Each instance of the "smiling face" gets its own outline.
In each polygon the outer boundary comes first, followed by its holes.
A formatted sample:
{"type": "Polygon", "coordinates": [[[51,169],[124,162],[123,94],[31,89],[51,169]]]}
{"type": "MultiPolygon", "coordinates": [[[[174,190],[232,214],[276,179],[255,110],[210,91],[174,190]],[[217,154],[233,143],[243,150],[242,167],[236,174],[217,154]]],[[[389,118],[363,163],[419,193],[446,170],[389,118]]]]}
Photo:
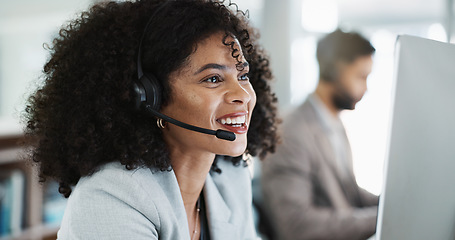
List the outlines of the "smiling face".
{"type": "Polygon", "coordinates": [[[237,60],[231,56],[232,52],[229,46],[223,44],[224,33],[216,33],[201,41],[196,45],[196,50],[189,58],[184,66],[168,75],[171,88],[170,102],[161,109],[162,113],[176,119],[195,126],[216,130],[221,129],[236,133],[236,140],[231,142],[226,140],[218,139],[214,136],[188,130],[169,124],[163,130],[163,137],[171,151],[177,151],[184,153],[198,152],[234,156],[239,156],[245,151],[247,143],[247,132],[251,117],[256,101],[256,96],[247,76],[249,68],[236,39],[229,38],[225,40],[235,42],[235,48],[239,51],[243,69],[239,70],[236,66],[237,60]]]}

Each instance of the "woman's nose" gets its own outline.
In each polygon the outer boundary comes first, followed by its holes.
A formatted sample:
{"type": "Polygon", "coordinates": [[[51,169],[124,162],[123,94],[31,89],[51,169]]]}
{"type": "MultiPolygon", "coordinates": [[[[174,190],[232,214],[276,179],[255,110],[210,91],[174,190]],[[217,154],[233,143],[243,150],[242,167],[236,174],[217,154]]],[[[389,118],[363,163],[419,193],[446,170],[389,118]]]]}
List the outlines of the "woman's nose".
{"type": "Polygon", "coordinates": [[[225,97],[227,102],[230,103],[241,103],[239,104],[248,103],[251,99],[251,93],[246,89],[252,86],[248,83],[242,83],[242,82],[235,79],[235,81],[231,81],[228,85],[228,88],[225,97]]]}

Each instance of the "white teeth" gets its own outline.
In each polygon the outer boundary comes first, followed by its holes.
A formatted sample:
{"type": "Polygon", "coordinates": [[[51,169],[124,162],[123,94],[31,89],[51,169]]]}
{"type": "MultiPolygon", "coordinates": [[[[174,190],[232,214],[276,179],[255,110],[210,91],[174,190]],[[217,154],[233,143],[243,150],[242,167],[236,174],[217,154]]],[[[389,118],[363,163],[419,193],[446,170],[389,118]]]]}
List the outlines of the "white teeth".
{"type": "Polygon", "coordinates": [[[237,117],[237,123],[245,123],[246,119],[245,115],[237,117]]]}
{"type": "Polygon", "coordinates": [[[244,116],[240,116],[239,118],[238,116],[238,121],[236,122],[245,123],[246,121],[246,117],[244,116]]]}
{"type": "Polygon", "coordinates": [[[222,123],[221,124],[237,125],[235,124],[244,124],[246,120],[246,116],[245,115],[241,116],[233,118],[228,118],[230,117],[218,120],[222,123]]]}

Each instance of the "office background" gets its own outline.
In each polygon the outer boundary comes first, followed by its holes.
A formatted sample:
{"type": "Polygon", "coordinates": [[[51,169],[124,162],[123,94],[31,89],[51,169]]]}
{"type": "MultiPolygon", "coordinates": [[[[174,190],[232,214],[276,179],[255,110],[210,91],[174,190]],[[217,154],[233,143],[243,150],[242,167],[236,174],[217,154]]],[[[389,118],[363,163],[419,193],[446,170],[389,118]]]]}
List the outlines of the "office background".
{"type": "MultiPolygon", "coordinates": [[[[342,112],[342,119],[345,124],[352,146],[355,172],[359,185],[376,194],[381,192],[383,177],[383,163],[385,158],[389,126],[393,81],[394,46],[397,35],[406,34],[447,42],[455,42],[454,0],[279,0],[237,0],[236,2],[242,10],[248,9],[251,22],[260,30],[262,43],[271,57],[271,64],[275,78],[273,87],[279,99],[280,112],[283,116],[291,109],[303,101],[308,94],[313,91],[317,83],[318,71],[315,53],[318,38],[338,27],[348,31],[353,30],[359,32],[371,40],[376,49],[373,71],[368,80],[368,91],[355,110],[342,112]]],[[[38,86],[42,67],[48,56],[43,44],[50,43],[61,25],[68,20],[76,17],[78,13],[97,1],[93,0],[14,0],[0,0],[0,137],[20,134],[22,128],[19,123],[26,96],[38,86]]],[[[0,168],[4,166],[0,158],[0,168]]]]}

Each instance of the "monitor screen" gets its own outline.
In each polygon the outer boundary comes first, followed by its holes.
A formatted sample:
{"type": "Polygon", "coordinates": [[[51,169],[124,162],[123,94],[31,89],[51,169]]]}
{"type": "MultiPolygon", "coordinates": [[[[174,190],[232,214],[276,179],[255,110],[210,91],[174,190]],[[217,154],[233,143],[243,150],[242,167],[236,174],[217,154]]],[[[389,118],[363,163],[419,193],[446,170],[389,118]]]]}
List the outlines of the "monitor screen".
{"type": "Polygon", "coordinates": [[[388,152],[385,167],[384,183],[379,205],[376,239],[385,240],[416,240],[424,239],[455,240],[455,45],[411,36],[399,36],[396,43],[394,76],[395,82],[392,119],[388,145],[388,152]]]}

